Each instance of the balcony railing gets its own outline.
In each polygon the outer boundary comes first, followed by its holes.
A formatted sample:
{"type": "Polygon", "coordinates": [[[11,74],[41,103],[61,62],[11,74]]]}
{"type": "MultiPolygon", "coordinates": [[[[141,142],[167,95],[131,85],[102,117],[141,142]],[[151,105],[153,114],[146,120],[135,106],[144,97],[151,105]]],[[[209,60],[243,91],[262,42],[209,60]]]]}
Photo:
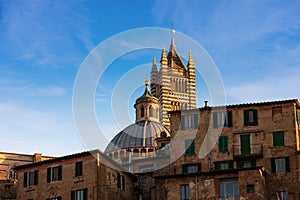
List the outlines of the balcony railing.
{"type": "Polygon", "coordinates": [[[233,155],[234,159],[243,159],[254,158],[258,158],[263,156],[263,148],[262,144],[252,144],[248,145],[233,145],[233,155]]]}

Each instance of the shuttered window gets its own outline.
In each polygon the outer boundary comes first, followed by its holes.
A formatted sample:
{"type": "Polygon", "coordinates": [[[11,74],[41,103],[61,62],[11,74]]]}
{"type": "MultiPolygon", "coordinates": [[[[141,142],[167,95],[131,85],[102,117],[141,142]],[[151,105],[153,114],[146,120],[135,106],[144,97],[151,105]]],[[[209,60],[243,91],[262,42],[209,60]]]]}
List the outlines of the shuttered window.
{"type": "Polygon", "coordinates": [[[218,146],[219,148],[219,152],[228,152],[228,136],[220,136],[219,138],[219,142],[218,146]]]}
{"type": "Polygon", "coordinates": [[[38,185],[38,170],[36,170],[32,172],[24,172],[24,176],[23,185],[25,187],[34,185],[38,185]]]}
{"type": "Polygon", "coordinates": [[[251,109],[249,110],[244,110],[244,126],[254,126],[258,125],[258,113],[256,109],[251,109]]]}
{"type": "Polygon", "coordinates": [[[189,164],[183,164],[182,167],[182,173],[185,174],[192,173],[201,172],[202,168],[202,167],[201,163],[193,163],[189,164]]]}
{"type": "Polygon", "coordinates": [[[193,129],[197,129],[199,124],[199,116],[198,114],[195,114],[191,115],[183,115],[181,116],[180,127],[181,130],[193,129]]]}
{"type": "Polygon", "coordinates": [[[228,160],[226,161],[220,161],[214,162],[215,170],[222,170],[233,169],[234,165],[234,161],[232,160],[228,160]]]}
{"type": "Polygon", "coordinates": [[[82,161],[78,161],[80,162],[76,162],[75,165],[75,176],[81,176],[82,175],[83,163],[82,161]]]}
{"type": "Polygon", "coordinates": [[[213,112],[213,127],[214,129],[226,127],[232,127],[232,111],[230,110],[231,111],[223,112],[213,112]]]}
{"type": "Polygon", "coordinates": [[[187,156],[194,155],[195,153],[195,143],[193,139],[187,139],[189,140],[185,140],[185,155],[187,156]]]}
{"type": "Polygon", "coordinates": [[[87,199],[88,195],[88,191],[86,187],[85,189],[77,190],[75,190],[71,191],[71,200],[87,200],[88,198],[87,199]]]}
{"type": "Polygon", "coordinates": [[[47,168],[47,182],[58,181],[62,179],[62,167],[61,165],[59,166],[47,168]]]}
{"type": "Polygon", "coordinates": [[[280,158],[271,158],[271,172],[276,173],[285,172],[289,172],[290,170],[290,161],[289,157],[282,157],[280,158]]]}
{"type": "Polygon", "coordinates": [[[277,132],[273,132],[273,146],[284,146],[284,133],[283,131],[279,131],[277,132]]]}

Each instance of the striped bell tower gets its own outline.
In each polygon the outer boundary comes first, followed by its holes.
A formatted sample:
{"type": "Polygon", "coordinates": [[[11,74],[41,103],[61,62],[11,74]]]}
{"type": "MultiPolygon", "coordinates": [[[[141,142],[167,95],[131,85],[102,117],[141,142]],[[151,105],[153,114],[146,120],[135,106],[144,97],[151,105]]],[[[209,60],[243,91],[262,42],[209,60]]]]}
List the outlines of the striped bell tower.
{"type": "Polygon", "coordinates": [[[172,37],[170,47],[167,54],[165,48],[162,49],[160,64],[160,68],[158,72],[156,63],[156,59],[154,58],[151,71],[151,82],[150,86],[152,95],[158,98],[160,105],[160,121],[165,127],[170,128],[170,120],[168,116],[168,111],[181,110],[192,109],[196,108],[196,88],[195,71],[195,67],[193,58],[191,50],[189,53],[188,61],[187,65],[184,64],[181,58],[177,52],[175,44],[174,37],[172,37]]]}

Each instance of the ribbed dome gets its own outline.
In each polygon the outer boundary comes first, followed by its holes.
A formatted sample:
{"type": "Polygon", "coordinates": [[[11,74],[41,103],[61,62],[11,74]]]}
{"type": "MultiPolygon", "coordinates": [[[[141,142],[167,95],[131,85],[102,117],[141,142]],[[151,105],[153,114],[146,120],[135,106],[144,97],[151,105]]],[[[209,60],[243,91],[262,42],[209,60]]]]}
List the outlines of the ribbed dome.
{"type": "Polygon", "coordinates": [[[106,153],[121,149],[131,148],[135,148],[152,147],[154,148],[158,146],[157,145],[155,141],[155,139],[159,138],[170,137],[170,133],[169,132],[164,126],[157,122],[151,121],[143,121],[130,125],[116,135],[111,141],[108,145],[105,151],[106,153]]]}

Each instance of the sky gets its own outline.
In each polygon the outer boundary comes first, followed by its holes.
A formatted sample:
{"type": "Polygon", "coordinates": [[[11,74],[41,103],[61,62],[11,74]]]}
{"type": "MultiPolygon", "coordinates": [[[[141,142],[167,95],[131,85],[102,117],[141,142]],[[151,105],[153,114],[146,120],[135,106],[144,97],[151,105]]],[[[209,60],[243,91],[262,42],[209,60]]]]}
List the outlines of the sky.
{"type": "MultiPolygon", "coordinates": [[[[176,32],[187,35],[201,45],[211,57],[218,69],[224,84],[227,104],[234,104],[299,98],[300,50],[300,2],[296,0],[237,1],[215,0],[210,1],[194,0],[189,1],[177,0],[101,1],[91,0],[87,1],[29,0],[0,0],[0,151],[32,154],[38,152],[44,155],[58,156],[83,151],[88,148],[82,136],[77,130],[72,109],[74,85],[80,68],[87,57],[98,45],[117,34],[137,28],[154,27],[171,29],[173,22],[176,32]]],[[[161,51],[157,50],[148,51],[132,52],[121,56],[110,65],[101,78],[95,92],[95,113],[108,140],[126,126],[116,123],[116,113],[112,113],[113,97],[119,81],[137,66],[142,66],[143,71],[137,76],[143,79],[150,70],[154,55],[159,61],[161,51]]],[[[124,103],[132,124],[134,121],[134,101],[143,91],[143,81],[139,86],[129,89],[130,98],[124,103]]],[[[197,106],[202,107],[204,100],[210,100],[210,94],[200,74],[197,74],[197,106]]],[[[169,47],[170,39],[160,45],[169,47]]]]}

